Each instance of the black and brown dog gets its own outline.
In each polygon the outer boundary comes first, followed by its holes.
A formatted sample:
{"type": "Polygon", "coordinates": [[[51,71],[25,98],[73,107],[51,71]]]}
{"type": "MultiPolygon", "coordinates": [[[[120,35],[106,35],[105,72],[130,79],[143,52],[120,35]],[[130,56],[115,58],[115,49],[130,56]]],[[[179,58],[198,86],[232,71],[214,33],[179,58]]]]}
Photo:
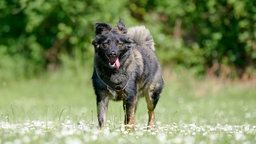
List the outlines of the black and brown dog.
{"type": "Polygon", "coordinates": [[[132,27],[127,30],[121,19],[120,19],[116,27],[111,28],[111,26],[105,23],[96,23],[96,37],[92,43],[95,49],[94,64],[94,70],[92,80],[96,96],[97,96],[97,107],[99,128],[104,128],[106,121],[106,116],[109,100],[122,100],[125,114],[124,123],[127,127],[135,128],[135,114],[137,103],[139,96],[145,96],[147,104],[149,120],[148,121],[148,128],[154,128],[154,110],[159,99],[164,83],[162,77],[161,67],[155,53],[154,41],[148,30],[143,26],[132,27]]]}

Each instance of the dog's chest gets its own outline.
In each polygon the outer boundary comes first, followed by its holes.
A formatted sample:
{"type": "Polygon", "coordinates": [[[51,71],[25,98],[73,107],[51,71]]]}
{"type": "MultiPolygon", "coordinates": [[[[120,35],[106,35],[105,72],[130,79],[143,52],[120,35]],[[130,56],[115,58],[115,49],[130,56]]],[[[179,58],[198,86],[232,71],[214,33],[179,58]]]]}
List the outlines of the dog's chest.
{"type": "Polygon", "coordinates": [[[104,69],[103,69],[99,71],[98,70],[97,74],[99,78],[102,82],[103,83],[109,87],[110,89],[118,91],[124,90],[128,83],[130,76],[125,72],[120,71],[116,72],[112,72],[104,71],[104,69]]]}
{"type": "Polygon", "coordinates": [[[110,96],[112,100],[116,101],[123,100],[125,96],[125,94],[124,90],[117,91],[110,88],[108,89],[111,94],[111,96],[110,96]]]}

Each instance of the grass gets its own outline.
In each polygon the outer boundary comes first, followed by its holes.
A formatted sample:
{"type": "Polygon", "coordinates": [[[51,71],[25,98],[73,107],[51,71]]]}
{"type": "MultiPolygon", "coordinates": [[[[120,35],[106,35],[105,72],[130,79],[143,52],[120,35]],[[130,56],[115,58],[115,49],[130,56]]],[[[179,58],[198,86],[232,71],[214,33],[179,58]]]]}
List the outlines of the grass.
{"type": "Polygon", "coordinates": [[[127,132],[123,127],[123,111],[121,102],[110,102],[108,113],[108,126],[104,131],[98,132],[97,125],[95,97],[91,83],[89,70],[63,71],[50,74],[34,79],[18,81],[0,81],[0,143],[6,144],[15,143],[72,143],[76,144],[89,143],[256,143],[256,96],[255,81],[245,82],[232,82],[209,79],[203,79],[199,80],[184,72],[176,72],[170,73],[169,70],[164,71],[165,87],[160,100],[156,109],[156,129],[152,131],[146,131],[147,114],[145,100],[142,98],[139,102],[138,110],[136,114],[137,127],[135,132],[127,132]]]}

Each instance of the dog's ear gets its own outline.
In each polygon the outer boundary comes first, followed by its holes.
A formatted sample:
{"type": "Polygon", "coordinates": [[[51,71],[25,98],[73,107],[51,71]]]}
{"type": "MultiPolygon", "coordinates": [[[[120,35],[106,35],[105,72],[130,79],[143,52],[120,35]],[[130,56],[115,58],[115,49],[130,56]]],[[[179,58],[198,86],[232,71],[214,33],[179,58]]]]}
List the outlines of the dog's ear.
{"type": "Polygon", "coordinates": [[[101,36],[97,35],[96,34],[96,38],[92,41],[92,44],[94,47],[96,53],[99,48],[99,37],[101,36]]]}
{"type": "Polygon", "coordinates": [[[127,30],[124,23],[120,17],[118,24],[117,22],[117,27],[119,31],[123,34],[126,34],[127,32],[127,30]]]}
{"type": "Polygon", "coordinates": [[[99,40],[95,39],[92,41],[92,45],[95,47],[98,47],[98,41],[99,40]]]}
{"type": "Polygon", "coordinates": [[[109,32],[109,30],[110,32],[112,28],[111,27],[111,26],[105,23],[96,23],[95,26],[96,31],[96,35],[100,34],[104,34],[109,32]]]}

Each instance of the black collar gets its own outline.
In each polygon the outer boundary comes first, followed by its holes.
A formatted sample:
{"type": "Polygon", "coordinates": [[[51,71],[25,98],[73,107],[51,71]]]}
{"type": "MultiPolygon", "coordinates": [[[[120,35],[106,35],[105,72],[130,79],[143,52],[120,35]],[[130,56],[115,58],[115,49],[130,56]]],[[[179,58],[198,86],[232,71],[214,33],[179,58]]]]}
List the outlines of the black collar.
{"type": "Polygon", "coordinates": [[[106,86],[108,87],[106,88],[116,91],[123,91],[128,85],[129,79],[129,75],[128,78],[126,79],[120,84],[112,86],[108,85],[107,82],[104,81],[100,76],[97,71],[97,68],[95,71],[97,76],[102,83],[106,86]]]}

